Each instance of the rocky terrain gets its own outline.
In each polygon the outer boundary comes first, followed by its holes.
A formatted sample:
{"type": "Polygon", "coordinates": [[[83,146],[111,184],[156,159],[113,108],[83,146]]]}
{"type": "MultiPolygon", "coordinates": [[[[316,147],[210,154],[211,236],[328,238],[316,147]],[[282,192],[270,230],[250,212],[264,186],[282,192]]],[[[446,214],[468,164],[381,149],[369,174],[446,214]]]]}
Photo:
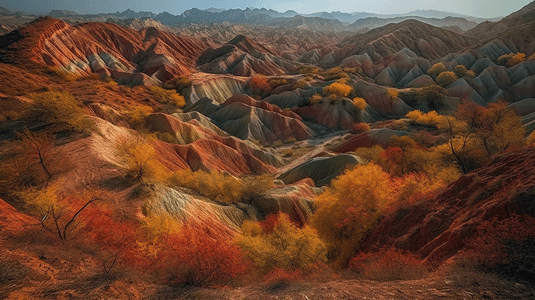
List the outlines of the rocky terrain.
{"type": "Polygon", "coordinates": [[[533,258],[535,171],[535,72],[534,3],[502,19],[489,21],[430,10],[384,16],[362,13],[320,13],[307,15],[263,9],[194,9],[178,14],[125,11],[111,14],[81,15],[71,11],[54,10],[47,17],[32,16],[0,9],[0,254],[0,299],[116,298],[121,299],[306,299],[319,298],[342,299],[531,299],[535,296],[533,258]],[[487,252],[474,249],[483,239],[487,252]]]}

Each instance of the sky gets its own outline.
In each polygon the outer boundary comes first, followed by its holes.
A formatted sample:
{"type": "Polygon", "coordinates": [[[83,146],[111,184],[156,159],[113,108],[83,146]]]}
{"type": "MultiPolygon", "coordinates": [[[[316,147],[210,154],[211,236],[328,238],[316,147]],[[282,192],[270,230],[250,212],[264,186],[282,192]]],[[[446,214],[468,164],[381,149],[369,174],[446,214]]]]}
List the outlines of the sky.
{"type": "Polygon", "coordinates": [[[365,12],[385,14],[399,14],[420,9],[432,9],[486,18],[490,18],[508,15],[531,2],[531,0],[277,0],[273,1],[259,0],[227,0],[223,1],[203,0],[0,0],[0,6],[13,11],[20,10],[31,13],[44,13],[54,9],[67,10],[73,10],[79,13],[101,13],[121,11],[128,9],[139,11],[151,11],[157,13],[165,11],[176,15],[194,7],[204,9],[212,7],[224,9],[254,7],[259,8],[264,7],[282,12],[290,9],[302,13],[309,13],[325,11],[330,12],[334,11],[351,12],[365,12]]]}

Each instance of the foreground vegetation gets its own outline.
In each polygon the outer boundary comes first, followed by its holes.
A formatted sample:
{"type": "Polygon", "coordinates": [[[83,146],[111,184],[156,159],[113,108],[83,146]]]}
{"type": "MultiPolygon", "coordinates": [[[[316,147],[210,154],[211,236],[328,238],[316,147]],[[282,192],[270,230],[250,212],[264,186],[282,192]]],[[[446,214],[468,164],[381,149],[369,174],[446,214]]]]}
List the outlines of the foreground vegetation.
{"type": "MultiPolygon", "coordinates": [[[[72,94],[53,91],[29,95],[33,101],[20,116],[13,116],[19,121],[28,120],[14,136],[16,149],[8,159],[3,159],[0,180],[2,195],[39,221],[38,227],[27,229],[32,235],[41,235],[60,248],[72,249],[93,257],[99,262],[100,276],[108,278],[122,274],[150,277],[153,281],[184,286],[207,286],[231,284],[252,276],[270,283],[293,281],[327,270],[330,276],[341,270],[349,270],[353,277],[384,281],[422,278],[435,269],[417,254],[390,247],[377,249],[373,252],[363,252],[365,240],[384,220],[417,205],[431,201],[462,175],[477,169],[500,154],[530,146],[535,142],[534,133],[527,140],[519,117],[509,110],[505,103],[494,103],[486,107],[469,104],[461,105],[456,113],[448,115],[415,110],[391,125],[406,128],[410,135],[392,138],[385,147],[358,148],[353,152],[364,161],[335,178],[316,199],[314,216],[307,222],[299,222],[282,213],[243,222],[238,230],[230,228],[215,217],[207,217],[194,225],[164,211],[145,210],[142,217],[132,217],[114,203],[113,196],[101,191],[67,192],[65,179],[61,177],[62,158],[56,150],[60,141],[99,134],[95,124],[72,94]]],[[[117,138],[113,151],[121,179],[137,188],[136,192],[151,200],[158,187],[180,189],[222,205],[237,205],[258,201],[275,187],[273,175],[264,175],[239,178],[219,171],[170,170],[159,158],[156,145],[162,140],[173,144],[172,138],[151,135],[145,123],[146,117],[156,109],[150,106],[137,106],[124,113],[126,125],[135,131],[117,138]]],[[[501,221],[496,220],[481,224],[464,254],[469,263],[485,271],[496,272],[513,279],[530,280],[534,274],[533,258],[534,218],[516,215],[501,221]]],[[[321,94],[310,98],[311,105],[325,97],[334,99],[352,97],[354,92],[345,80],[359,71],[339,69],[324,71],[301,66],[299,73],[324,75],[325,80],[336,80],[324,87],[321,94]]],[[[161,105],[157,109],[175,111],[186,104],[180,93],[192,83],[180,77],[163,88],[148,88],[145,92],[161,105]]],[[[393,98],[399,97],[415,105],[425,103],[430,107],[442,108],[445,90],[437,85],[403,92],[393,89],[387,92],[393,98]]],[[[262,97],[270,90],[290,83],[281,79],[270,80],[257,75],[248,83],[252,94],[262,97]]],[[[372,128],[368,123],[356,123],[352,132],[364,133],[372,128]]],[[[447,76],[470,76],[465,70],[456,68],[457,74],[436,74],[445,77],[443,86],[447,85],[447,76]]],[[[354,96],[353,105],[362,111],[366,109],[366,100],[354,96]]]]}

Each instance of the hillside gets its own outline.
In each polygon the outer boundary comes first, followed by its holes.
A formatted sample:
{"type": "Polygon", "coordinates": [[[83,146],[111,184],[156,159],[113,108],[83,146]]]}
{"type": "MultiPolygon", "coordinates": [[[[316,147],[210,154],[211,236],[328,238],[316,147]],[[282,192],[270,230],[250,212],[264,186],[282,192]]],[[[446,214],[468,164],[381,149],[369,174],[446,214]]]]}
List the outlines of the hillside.
{"type": "Polygon", "coordinates": [[[163,81],[171,78],[176,75],[187,74],[193,70],[195,58],[210,45],[194,38],[185,38],[152,28],[137,31],[112,24],[98,23],[87,23],[80,25],[71,26],[62,21],[44,17],[36,20],[27,25],[0,38],[0,61],[9,63],[31,61],[44,64],[78,75],[87,75],[91,73],[98,73],[102,76],[107,76],[126,84],[135,84],[139,82],[146,82],[163,81]]]}
{"type": "Polygon", "coordinates": [[[467,16],[423,9],[407,14],[384,15],[364,13],[322,12],[301,15],[292,9],[285,12],[262,8],[192,8],[179,15],[130,10],[86,15],[57,7],[47,17],[0,11],[0,50],[0,299],[438,299],[533,299],[535,295],[535,203],[535,37],[532,4],[493,24],[467,16]]]}

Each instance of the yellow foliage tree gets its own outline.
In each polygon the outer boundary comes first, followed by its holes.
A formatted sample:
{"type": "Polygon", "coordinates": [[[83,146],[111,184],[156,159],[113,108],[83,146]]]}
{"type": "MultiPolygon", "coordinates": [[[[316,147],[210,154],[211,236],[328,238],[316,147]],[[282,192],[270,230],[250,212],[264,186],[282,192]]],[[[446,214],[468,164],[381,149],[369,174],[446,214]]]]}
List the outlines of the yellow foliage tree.
{"type": "Polygon", "coordinates": [[[330,85],[326,87],[323,88],[323,95],[326,96],[333,95],[337,97],[346,97],[352,92],[353,88],[345,83],[343,82],[335,82],[330,85]]]}
{"type": "Polygon", "coordinates": [[[358,166],[333,180],[330,187],[316,199],[317,208],[311,222],[321,238],[328,244],[331,257],[336,258],[336,262],[339,267],[344,267],[355,254],[368,232],[373,229],[377,222],[386,212],[390,205],[394,203],[396,199],[391,188],[389,175],[379,166],[374,164],[368,164],[358,166]]]}
{"type": "Polygon", "coordinates": [[[461,169],[464,174],[476,168],[498,154],[509,149],[521,148],[525,145],[524,141],[525,133],[520,117],[508,108],[506,103],[492,103],[487,107],[483,107],[473,103],[467,103],[460,106],[455,116],[442,117],[441,121],[437,126],[446,134],[447,140],[446,146],[453,157],[461,169]]]}
{"type": "Polygon", "coordinates": [[[128,118],[129,123],[131,124],[133,128],[137,130],[144,129],[146,126],[146,119],[149,114],[153,112],[153,110],[151,107],[143,105],[138,105],[140,106],[136,106],[130,111],[126,114],[128,118]]]}
{"type": "Polygon", "coordinates": [[[164,181],[167,175],[165,167],[156,159],[156,153],[154,148],[148,141],[141,137],[135,137],[129,138],[123,137],[118,139],[117,143],[115,145],[115,153],[116,157],[123,168],[125,170],[126,176],[133,178],[135,180],[144,180],[149,182],[154,181],[164,181]]]}
{"type": "Polygon", "coordinates": [[[33,101],[33,105],[29,111],[30,116],[29,117],[30,120],[37,120],[51,124],[56,131],[71,130],[82,132],[93,130],[95,127],[94,123],[85,115],[83,109],[78,104],[74,97],[68,92],[51,91],[27,95],[33,101]]]}
{"type": "Polygon", "coordinates": [[[69,198],[60,196],[59,193],[59,184],[56,183],[41,190],[32,190],[23,192],[20,196],[24,201],[29,210],[36,216],[44,229],[57,236],[63,241],[67,240],[80,226],[81,220],[81,216],[90,205],[100,198],[96,195],[92,195],[88,194],[69,198]]]}
{"type": "Polygon", "coordinates": [[[292,223],[287,215],[281,213],[277,217],[276,222],[271,232],[267,232],[260,224],[249,221],[245,221],[242,226],[242,235],[237,237],[236,242],[245,254],[260,271],[266,273],[275,268],[279,268],[289,270],[296,270],[309,267],[318,262],[325,262],[327,250],[324,244],[318,237],[315,231],[306,224],[302,229],[292,223]]]}
{"type": "Polygon", "coordinates": [[[496,103],[490,103],[481,115],[481,119],[477,121],[477,136],[481,141],[489,159],[495,155],[500,153],[508,149],[520,148],[524,145],[525,131],[523,126],[521,117],[519,116],[506,106],[509,104],[503,102],[496,103]]]}

